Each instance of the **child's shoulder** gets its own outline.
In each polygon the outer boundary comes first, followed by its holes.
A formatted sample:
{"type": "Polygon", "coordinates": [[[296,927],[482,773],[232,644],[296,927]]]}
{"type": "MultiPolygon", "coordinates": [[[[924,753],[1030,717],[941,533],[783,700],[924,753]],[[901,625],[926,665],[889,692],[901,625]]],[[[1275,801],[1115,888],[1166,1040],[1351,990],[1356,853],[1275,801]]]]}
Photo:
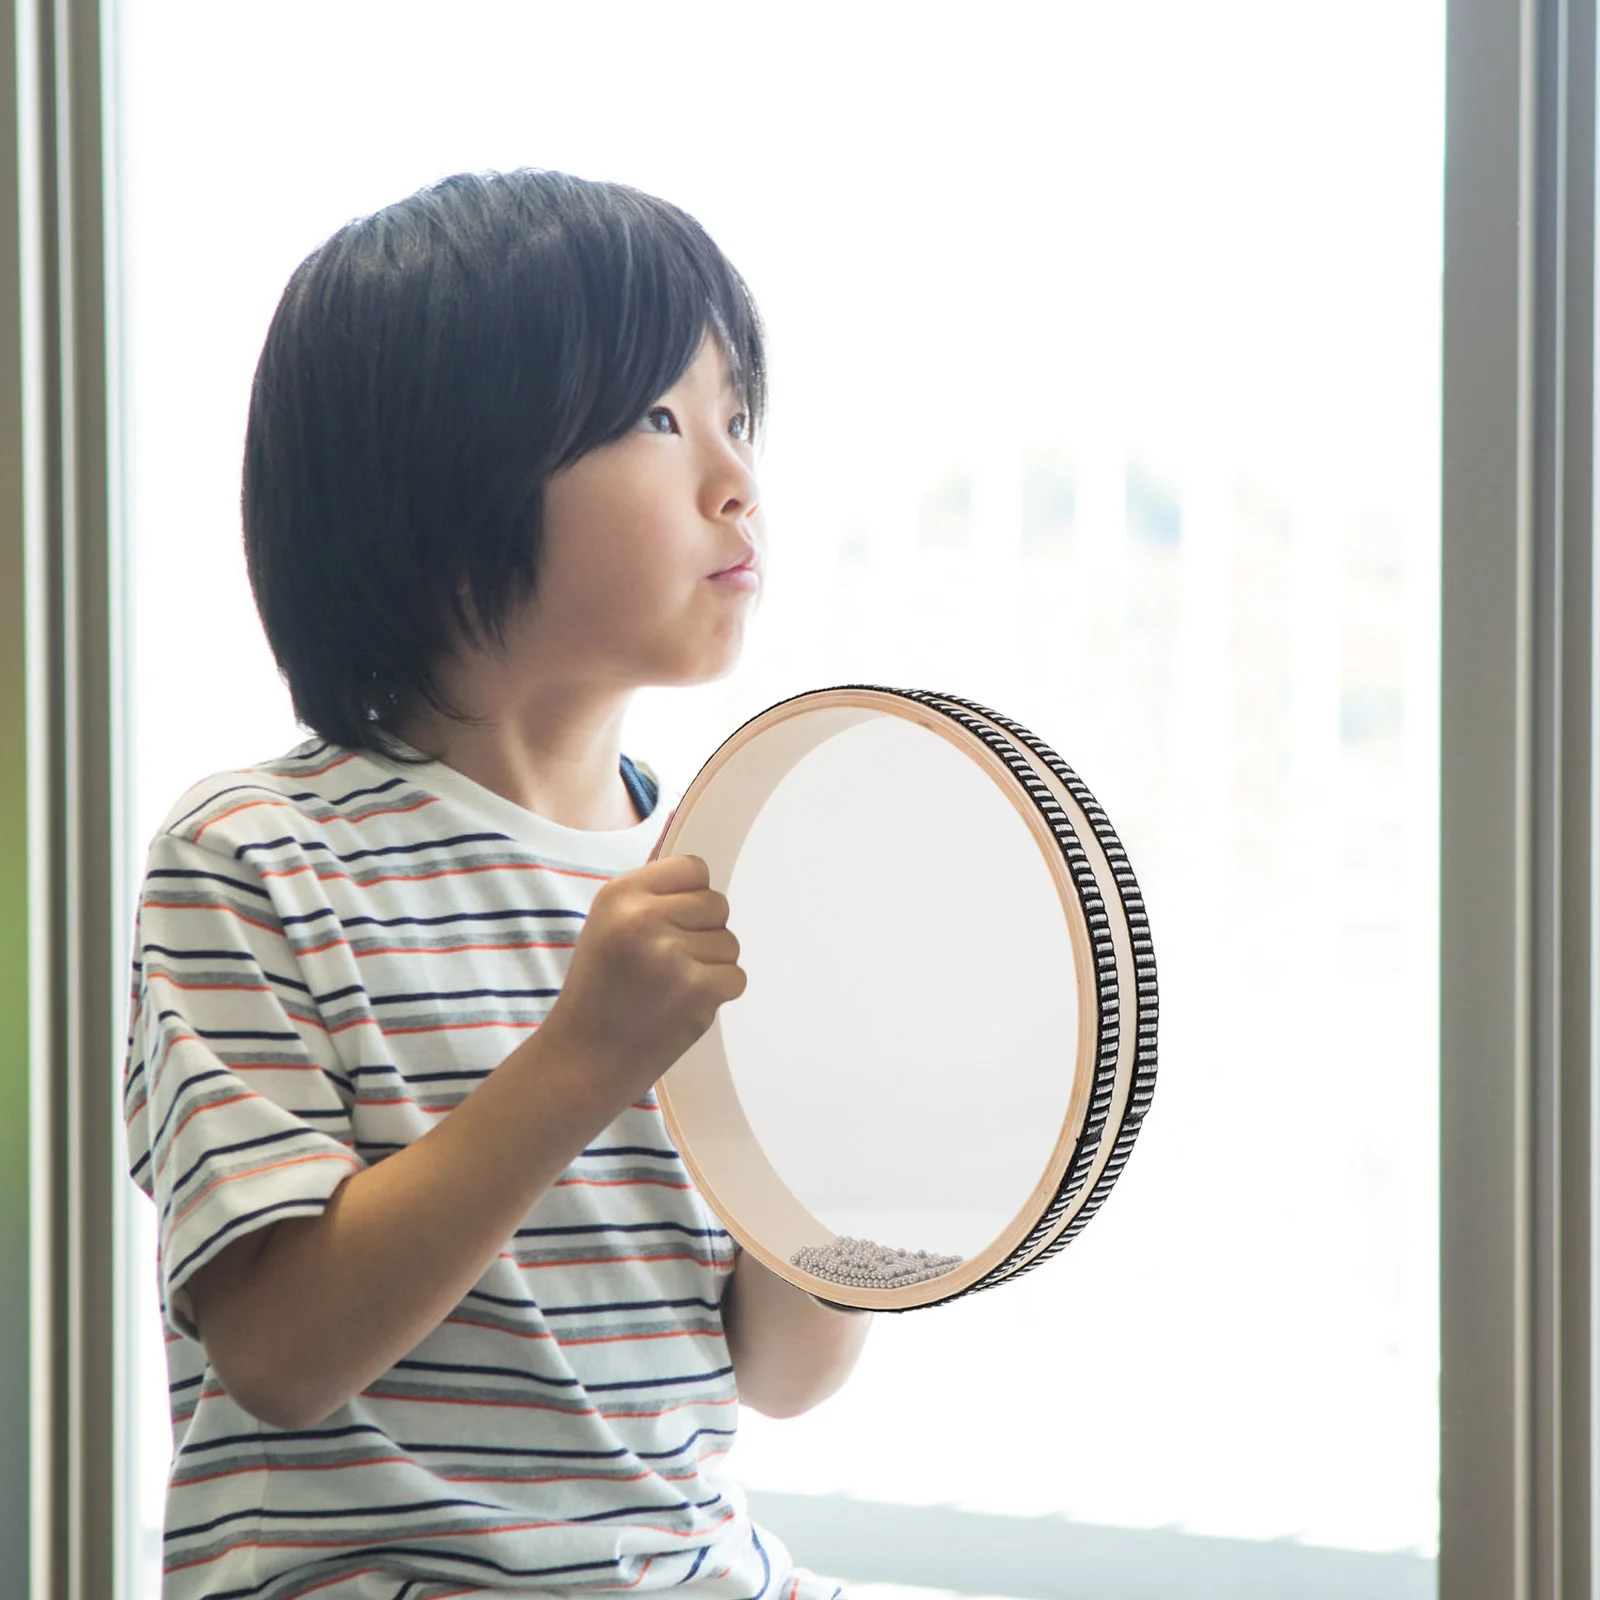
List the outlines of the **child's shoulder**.
{"type": "Polygon", "coordinates": [[[284,833],[286,824],[298,834],[308,827],[315,831],[412,810],[433,798],[408,780],[403,768],[320,738],[310,738],[279,758],[213,774],[191,785],[175,802],[156,829],[156,839],[172,838],[228,853],[284,833]]]}

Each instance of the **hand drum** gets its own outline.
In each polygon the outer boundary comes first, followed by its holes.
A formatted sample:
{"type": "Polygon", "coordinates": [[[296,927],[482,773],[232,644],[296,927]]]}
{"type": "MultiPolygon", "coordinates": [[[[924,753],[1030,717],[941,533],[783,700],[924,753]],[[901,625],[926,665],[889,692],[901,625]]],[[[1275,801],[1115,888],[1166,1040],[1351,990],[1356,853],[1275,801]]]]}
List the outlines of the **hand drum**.
{"type": "Polygon", "coordinates": [[[832,1304],[895,1313],[931,1306],[1013,1279],[1059,1252],[1098,1209],[1124,1166],[1154,1090],[1158,996],[1153,948],[1137,880],[1105,814],[1073,771],[1044,743],[1009,718],[955,696],[850,684],[784,699],[744,724],[706,762],[687,789],[654,854],[703,857],[713,887],[725,893],[748,987],[657,1083],[659,1104],[675,1144],[707,1204],[741,1245],[781,1278],[832,1304]]]}

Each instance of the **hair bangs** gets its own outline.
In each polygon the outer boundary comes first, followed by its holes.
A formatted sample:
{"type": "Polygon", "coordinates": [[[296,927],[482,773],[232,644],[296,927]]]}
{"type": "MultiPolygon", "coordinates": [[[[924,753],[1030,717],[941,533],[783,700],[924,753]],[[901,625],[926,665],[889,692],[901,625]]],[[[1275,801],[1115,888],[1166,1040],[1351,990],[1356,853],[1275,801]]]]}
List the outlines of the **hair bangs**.
{"type": "Polygon", "coordinates": [[[745,282],[697,222],[679,209],[636,190],[612,185],[613,199],[628,199],[611,212],[608,245],[599,274],[589,284],[590,402],[577,419],[557,466],[563,468],[590,451],[621,437],[688,370],[708,332],[719,341],[755,436],[764,421],[767,397],[764,331],[756,304],[745,282]]]}

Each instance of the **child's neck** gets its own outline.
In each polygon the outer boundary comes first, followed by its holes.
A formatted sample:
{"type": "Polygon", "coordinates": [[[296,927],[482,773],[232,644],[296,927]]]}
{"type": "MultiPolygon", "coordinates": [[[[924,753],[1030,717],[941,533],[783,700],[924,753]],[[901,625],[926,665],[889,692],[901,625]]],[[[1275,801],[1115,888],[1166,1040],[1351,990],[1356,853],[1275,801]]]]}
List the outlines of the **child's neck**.
{"type": "Polygon", "coordinates": [[[430,710],[406,721],[397,731],[408,744],[494,793],[558,825],[585,831],[615,831],[636,825],[639,819],[620,773],[620,731],[627,700],[588,706],[582,713],[559,716],[524,706],[516,716],[490,717],[480,724],[455,723],[430,710]]]}

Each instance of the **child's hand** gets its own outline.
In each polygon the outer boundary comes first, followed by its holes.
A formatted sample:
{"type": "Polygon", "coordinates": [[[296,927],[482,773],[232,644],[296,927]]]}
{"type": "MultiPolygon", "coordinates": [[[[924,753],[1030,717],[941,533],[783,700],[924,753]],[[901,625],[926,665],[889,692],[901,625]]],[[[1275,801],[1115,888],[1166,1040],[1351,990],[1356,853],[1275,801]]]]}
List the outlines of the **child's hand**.
{"type": "Polygon", "coordinates": [[[630,1099],[647,1090],[710,1027],[721,1004],[744,993],[748,977],[738,965],[739,943],[727,926],[728,902],[723,894],[710,888],[707,864],[696,856],[669,856],[614,878],[597,893],[574,951],[566,982],[541,1031],[555,1031],[598,1059],[628,1089],[630,1099]]]}

